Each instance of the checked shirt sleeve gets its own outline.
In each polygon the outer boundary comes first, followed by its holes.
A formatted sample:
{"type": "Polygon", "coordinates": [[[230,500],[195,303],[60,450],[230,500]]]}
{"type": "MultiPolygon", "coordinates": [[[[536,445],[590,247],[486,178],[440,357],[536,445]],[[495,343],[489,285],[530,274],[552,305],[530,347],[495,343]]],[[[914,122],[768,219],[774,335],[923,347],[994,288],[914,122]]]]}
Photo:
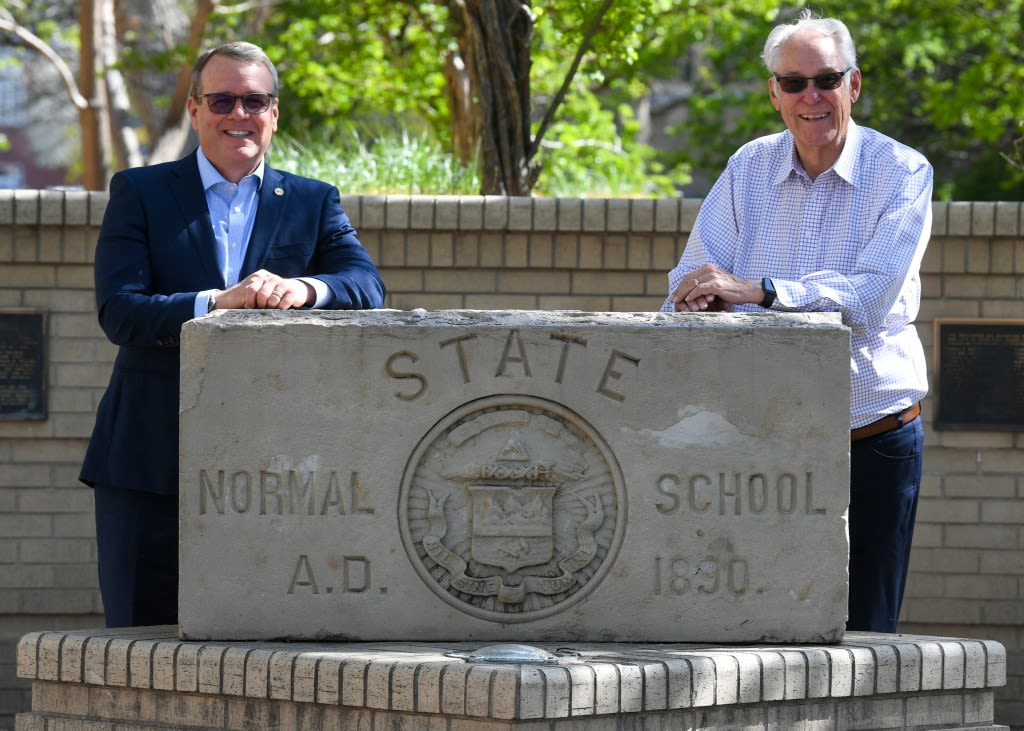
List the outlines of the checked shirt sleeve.
{"type": "Polygon", "coordinates": [[[844,323],[854,329],[872,330],[898,328],[914,320],[917,314],[920,290],[919,269],[930,235],[931,219],[932,168],[925,163],[912,170],[882,178],[848,191],[851,197],[844,220],[839,220],[822,243],[823,256],[818,267],[799,276],[775,282],[782,310],[840,312],[844,323]]]}
{"type": "Polygon", "coordinates": [[[679,262],[668,274],[668,292],[665,300],[660,307],[661,311],[674,312],[674,305],[669,299],[687,272],[692,271],[705,263],[711,262],[723,268],[728,268],[728,262],[723,262],[710,252],[704,243],[705,239],[716,243],[715,249],[724,253],[735,250],[739,234],[731,191],[731,170],[728,166],[701,205],[698,215],[679,262]]]}

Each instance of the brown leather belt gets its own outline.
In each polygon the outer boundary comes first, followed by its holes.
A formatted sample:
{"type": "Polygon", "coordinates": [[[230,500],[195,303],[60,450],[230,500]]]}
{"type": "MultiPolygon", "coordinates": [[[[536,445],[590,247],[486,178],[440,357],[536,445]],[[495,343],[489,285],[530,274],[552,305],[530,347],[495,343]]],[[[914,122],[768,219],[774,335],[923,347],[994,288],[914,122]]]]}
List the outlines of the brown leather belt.
{"type": "Polygon", "coordinates": [[[890,431],[898,428],[918,417],[921,412],[921,404],[919,402],[901,412],[887,415],[867,425],[851,430],[851,443],[890,431]]]}

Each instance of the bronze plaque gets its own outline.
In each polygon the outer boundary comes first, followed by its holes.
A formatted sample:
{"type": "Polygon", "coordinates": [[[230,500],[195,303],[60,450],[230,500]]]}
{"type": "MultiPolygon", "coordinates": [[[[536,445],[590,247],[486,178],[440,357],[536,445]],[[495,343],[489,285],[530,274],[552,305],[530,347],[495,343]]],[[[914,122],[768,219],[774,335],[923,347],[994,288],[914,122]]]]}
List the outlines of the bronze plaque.
{"type": "Polygon", "coordinates": [[[46,315],[42,310],[0,309],[0,420],[41,420],[47,418],[46,381],[46,357],[45,350],[46,315]]]}
{"type": "Polygon", "coordinates": [[[1003,431],[1024,431],[1024,320],[948,319],[935,321],[935,343],[938,378],[938,413],[934,425],[938,429],[979,429],[1003,431]]]}

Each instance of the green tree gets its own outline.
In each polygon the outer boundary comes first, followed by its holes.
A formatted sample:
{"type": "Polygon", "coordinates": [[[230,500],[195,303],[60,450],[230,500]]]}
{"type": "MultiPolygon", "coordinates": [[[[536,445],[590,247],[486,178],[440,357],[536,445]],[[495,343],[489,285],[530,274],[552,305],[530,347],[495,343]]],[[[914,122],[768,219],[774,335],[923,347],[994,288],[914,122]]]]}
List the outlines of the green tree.
{"type": "Polygon", "coordinates": [[[660,155],[642,143],[633,102],[650,91],[645,75],[652,70],[669,70],[672,56],[701,41],[709,24],[740,20],[739,11],[766,13],[772,4],[764,0],[551,0],[533,5],[521,0],[449,0],[434,2],[368,0],[359,4],[339,4],[325,0],[287,0],[277,6],[263,32],[279,63],[286,90],[299,101],[282,126],[293,134],[330,127],[354,118],[389,121],[429,129],[467,161],[479,150],[484,192],[521,194],[553,187],[557,178],[582,177],[614,193],[621,187],[665,194],[686,177],[682,156],[660,155]]]}
{"type": "MultiPolygon", "coordinates": [[[[76,72],[103,80],[89,104],[102,104],[100,129],[114,138],[108,154],[118,166],[169,159],[181,154],[189,131],[184,109],[189,66],[199,48],[242,37],[262,44],[278,63],[283,83],[282,132],[330,142],[331,135],[349,134],[352,124],[428,136],[464,161],[480,160],[484,192],[557,194],[571,180],[583,180],[592,193],[667,194],[687,181],[691,167],[716,176],[730,153],[749,138],[781,129],[781,122],[766,98],[766,73],[759,58],[764,38],[775,23],[791,20],[800,8],[771,0],[433,0],[368,0],[342,4],[329,0],[185,0],[156,4],[140,0],[57,0],[44,4],[13,0],[0,16],[3,40],[46,39],[56,26],[67,37],[84,38],[87,22],[68,28],[87,7],[99,13],[91,57],[76,72]],[[647,115],[668,79],[684,80],[688,93],[673,99],[684,122],[669,130],[653,129],[647,115]],[[651,135],[679,137],[678,149],[656,149],[647,143],[651,135]]],[[[936,167],[936,195],[944,199],[1024,198],[1024,168],[1020,156],[1024,71],[1024,0],[979,0],[967,9],[953,0],[821,0],[815,10],[840,17],[850,26],[860,54],[865,90],[854,117],[924,151],[936,167]]],[[[62,59],[73,70],[76,59],[62,59]]]]}
{"type": "Polygon", "coordinates": [[[276,48],[286,85],[305,105],[304,121],[290,128],[293,132],[308,124],[327,125],[337,119],[398,119],[402,124],[425,126],[446,141],[464,162],[479,154],[483,193],[530,194],[540,169],[536,161],[541,142],[568,93],[613,0],[567,4],[576,13],[587,14],[586,32],[573,40],[575,57],[556,76],[561,87],[553,91],[547,112],[534,123],[532,90],[536,15],[528,2],[517,0],[450,0],[446,2],[364,2],[357,6],[305,0],[282,3],[266,27],[267,37],[280,39],[276,48]]]}
{"type": "Polygon", "coordinates": [[[22,46],[58,73],[63,93],[77,112],[80,137],[81,175],[85,189],[104,190],[113,168],[131,166],[178,157],[189,129],[184,109],[188,85],[188,67],[170,74],[166,85],[173,89],[176,82],[180,90],[165,106],[166,115],[158,119],[147,117],[152,87],[136,88],[134,95],[123,71],[131,63],[133,39],[148,35],[159,38],[165,50],[200,38],[216,0],[199,0],[192,4],[190,15],[179,13],[179,23],[150,23],[154,10],[151,3],[134,0],[82,0],[78,2],[59,0],[47,4],[14,2],[10,8],[0,7],[0,37],[6,43],[22,46]],[[60,55],[69,40],[77,47],[77,58],[60,55]],[[149,154],[144,156],[140,139],[149,142],[149,154]]]}
{"type": "MultiPolygon", "coordinates": [[[[1024,29],[1024,0],[979,0],[968,8],[956,0],[843,0],[823,0],[814,6],[819,15],[840,17],[849,27],[856,43],[864,81],[862,97],[854,109],[854,118],[924,152],[936,170],[935,195],[939,199],[992,200],[1024,198],[1024,170],[1012,164],[1024,117],[1024,29]]],[[[686,158],[696,165],[720,171],[729,152],[748,138],[781,129],[781,122],[767,100],[765,71],[758,60],[764,39],[774,23],[791,21],[798,9],[745,17],[744,22],[714,25],[718,32],[706,47],[706,66],[701,72],[704,88],[691,105],[686,133],[697,153],[686,158]],[[738,80],[743,77],[760,82],[746,89],[738,80]]]]}

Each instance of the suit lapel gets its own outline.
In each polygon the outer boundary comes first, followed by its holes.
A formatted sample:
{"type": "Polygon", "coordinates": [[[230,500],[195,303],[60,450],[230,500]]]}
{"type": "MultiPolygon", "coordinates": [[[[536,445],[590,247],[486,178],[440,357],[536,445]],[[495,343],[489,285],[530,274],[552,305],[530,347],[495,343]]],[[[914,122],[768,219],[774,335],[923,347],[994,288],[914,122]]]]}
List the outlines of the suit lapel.
{"type": "Polygon", "coordinates": [[[265,165],[263,181],[259,193],[259,204],[250,239],[242,266],[241,275],[245,276],[263,267],[269,249],[275,237],[286,209],[288,193],[283,174],[265,165]]]}
{"type": "Polygon", "coordinates": [[[210,215],[198,168],[195,151],[172,165],[170,169],[173,181],[169,188],[169,194],[177,203],[180,213],[189,233],[189,237],[194,250],[195,260],[199,262],[204,279],[222,286],[226,286],[217,261],[215,238],[210,215]]]}

